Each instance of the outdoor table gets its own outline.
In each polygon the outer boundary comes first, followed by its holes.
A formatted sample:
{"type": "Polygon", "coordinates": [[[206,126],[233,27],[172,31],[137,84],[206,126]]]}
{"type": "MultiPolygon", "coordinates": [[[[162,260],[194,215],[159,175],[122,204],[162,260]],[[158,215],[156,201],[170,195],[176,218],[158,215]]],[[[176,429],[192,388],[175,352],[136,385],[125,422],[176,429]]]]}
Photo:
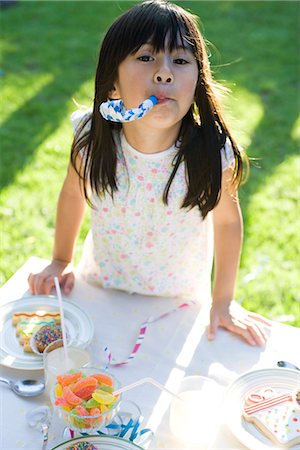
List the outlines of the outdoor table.
{"type": "MultiPolygon", "coordinates": [[[[143,344],[133,361],[125,366],[110,366],[109,370],[124,386],[145,377],[151,377],[171,390],[176,388],[176,383],[182,376],[197,375],[208,376],[225,387],[243,373],[257,369],[277,367],[277,360],[291,361],[300,366],[300,355],[296,349],[300,341],[300,329],[273,322],[267,344],[261,347],[252,347],[228,331],[219,329],[215,341],[208,342],[206,335],[206,327],[208,322],[209,306],[194,305],[181,309],[149,325],[143,344]]],[[[149,316],[158,316],[175,308],[183,301],[176,299],[158,298],[126,293],[115,290],[105,290],[87,283],[77,274],[75,286],[67,300],[76,303],[89,314],[93,321],[95,330],[94,337],[89,349],[92,354],[92,361],[95,366],[103,366],[103,347],[108,346],[115,360],[125,360],[131,352],[139,331],[140,326],[149,316]]],[[[41,405],[50,405],[49,398],[44,394],[34,398],[24,398],[16,396],[6,385],[1,383],[0,390],[1,406],[0,411],[1,417],[0,448],[4,450],[28,449],[33,450],[42,448],[42,433],[28,426],[25,415],[29,411],[41,405]]],[[[141,428],[151,428],[156,436],[148,446],[149,449],[181,449],[169,428],[169,410],[170,396],[149,383],[135,388],[123,394],[124,400],[132,400],[141,408],[144,418],[141,428]]],[[[28,289],[27,279],[29,272],[41,270],[49,262],[40,258],[32,257],[14,274],[0,290],[0,305],[10,302],[31,295],[28,289]]],[[[213,447],[215,449],[230,450],[247,448],[240,443],[226,426],[222,424],[213,447]]],[[[19,370],[1,365],[1,376],[12,379],[43,378],[43,370],[19,370]]],[[[63,441],[62,435],[65,425],[54,413],[49,432],[48,450],[63,441]]]]}

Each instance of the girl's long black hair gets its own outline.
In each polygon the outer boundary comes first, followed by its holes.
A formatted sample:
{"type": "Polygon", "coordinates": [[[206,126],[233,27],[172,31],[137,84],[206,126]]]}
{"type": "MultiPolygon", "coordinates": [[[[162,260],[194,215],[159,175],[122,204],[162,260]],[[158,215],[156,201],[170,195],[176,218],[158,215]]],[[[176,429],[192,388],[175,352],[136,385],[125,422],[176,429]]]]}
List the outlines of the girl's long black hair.
{"type": "Polygon", "coordinates": [[[180,131],[180,145],[174,161],[174,168],[166,184],[162,200],[167,204],[170,187],[180,163],[184,160],[188,189],[181,207],[192,208],[198,206],[203,218],[215,207],[220,198],[222,169],[221,162],[221,148],[225,146],[226,137],[230,140],[234,152],[235,162],[232,181],[237,188],[243,178],[243,167],[241,154],[236,143],[226,125],[219,106],[217,84],[213,81],[204,40],[198,28],[197,17],[178,6],[163,0],[155,0],[139,3],[117,19],[108,30],[101,47],[96,75],[94,104],[92,113],[76,132],[71,151],[71,162],[83,181],[84,194],[89,203],[87,184],[98,195],[113,195],[118,188],[116,176],[117,153],[112,134],[113,129],[120,129],[122,125],[109,122],[103,119],[99,112],[99,105],[106,100],[117,78],[119,64],[130,54],[134,54],[144,43],[150,43],[157,52],[164,50],[167,40],[170,51],[185,43],[191,44],[198,66],[199,73],[195,95],[194,104],[183,119],[180,131]],[[84,149],[84,157],[79,168],[77,155],[84,149]],[[83,130],[89,121],[91,127],[86,133],[83,130]]]}

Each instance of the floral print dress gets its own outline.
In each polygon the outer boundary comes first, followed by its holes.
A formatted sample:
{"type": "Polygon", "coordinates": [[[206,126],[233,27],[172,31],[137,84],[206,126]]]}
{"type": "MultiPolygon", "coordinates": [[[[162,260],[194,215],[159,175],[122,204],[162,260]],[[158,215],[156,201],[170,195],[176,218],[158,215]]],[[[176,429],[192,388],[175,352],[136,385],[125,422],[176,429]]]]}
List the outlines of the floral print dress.
{"type": "MultiPolygon", "coordinates": [[[[91,210],[91,230],[86,239],[80,269],[84,277],[89,281],[100,285],[105,288],[112,288],[147,295],[203,300],[210,295],[210,284],[213,255],[213,242],[212,219],[210,212],[204,221],[198,208],[189,209],[180,208],[187,191],[184,163],[180,164],[170,189],[167,206],[163,203],[162,198],[166,183],[173,169],[173,161],[177,151],[175,145],[168,149],[158,153],[144,154],[130,146],[122,132],[113,134],[117,149],[117,177],[118,189],[113,199],[108,195],[100,197],[92,195],[92,203],[95,208],[91,210]]],[[[231,165],[234,158],[231,146],[227,143],[221,151],[223,171],[231,165]]],[[[75,128],[80,121],[80,113],[75,113],[72,118],[75,128]]]]}

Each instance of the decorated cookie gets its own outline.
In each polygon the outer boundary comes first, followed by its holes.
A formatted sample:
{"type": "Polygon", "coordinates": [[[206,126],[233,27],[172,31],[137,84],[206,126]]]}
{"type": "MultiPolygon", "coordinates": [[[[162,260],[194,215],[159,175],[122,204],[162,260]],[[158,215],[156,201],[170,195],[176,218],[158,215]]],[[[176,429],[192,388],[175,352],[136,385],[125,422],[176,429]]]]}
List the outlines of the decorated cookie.
{"type": "Polygon", "coordinates": [[[93,444],[86,441],[83,441],[78,443],[67,447],[66,450],[98,450],[96,446],[93,445],[93,444]]]}
{"type": "Polygon", "coordinates": [[[295,408],[296,406],[296,409],[300,410],[300,386],[294,393],[293,397],[295,408]]]}
{"type": "Polygon", "coordinates": [[[42,353],[49,344],[57,340],[61,340],[63,336],[62,335],[62,330],[61,325],[54,323],[49,323],[38,328],[36,332],[32,335],[30,340],[30,344],[34,352],[38,353],[42,353]]]}
{"type": "Polygon", "coordinates": [[[60,314],[57,312],[47,312],[40,314],[33,312],[15,312],[12,317],[12,323],[16,328],[16,335],[25,352],[33,352],[30,342],[31,337],[38,329],[44,325],[52,324],[56,324],[60,323],[60,314]]]}
{"type": "Polygon", "coordinates": [[[300,443],[300,412],[295,407],[291,392],[275,392],[270,387],[261,391],[251,393],[245,400],[243,416],[247,421],[252,423],[266,436],[275,444],[285,448],[289,448],[300,443]]]}

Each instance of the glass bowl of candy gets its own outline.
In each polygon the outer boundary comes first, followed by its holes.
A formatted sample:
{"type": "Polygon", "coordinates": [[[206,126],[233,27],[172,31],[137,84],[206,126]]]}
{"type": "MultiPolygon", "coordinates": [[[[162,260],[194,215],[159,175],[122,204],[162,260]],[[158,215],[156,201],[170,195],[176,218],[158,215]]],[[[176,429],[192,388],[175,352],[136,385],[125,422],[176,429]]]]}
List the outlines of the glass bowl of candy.
{"type": "Polygon", "coordinates": [[[91,434],[112,422],[120,407],[121,395],[113,395],[114,391],[120,388],[120,383],[114,376],[100,369],[91,367],[81,367],[83,368],[56,376],[56,382],[52,388],[50,393],[51,401],[56,412],[64,421],[69,428],[84,433],[91,434]]]}

